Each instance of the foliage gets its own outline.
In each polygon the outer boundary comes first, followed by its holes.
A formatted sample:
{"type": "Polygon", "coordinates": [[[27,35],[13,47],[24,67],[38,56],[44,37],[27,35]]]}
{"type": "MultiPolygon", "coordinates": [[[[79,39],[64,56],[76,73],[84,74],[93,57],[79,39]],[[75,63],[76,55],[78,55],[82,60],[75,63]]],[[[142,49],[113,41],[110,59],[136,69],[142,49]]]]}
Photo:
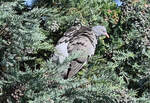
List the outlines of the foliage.
{"type": "Polygon", "coordinates": [[[5,103],[17,103],[15,102],[24,103],[39,103],[43,102],[48,103],[60,102],[65,103],[94,103],[149,103],[150,91],[149,75],[150,69],[150,21],[150,5],[149,1],[135,2],[130,2],[130,0],[124,1],[124,6],[118,7],[110,0],[69,0],[43,0],[39,1],[32,10],[28,10],[24,5],[22,0],[14,0],[4,1],[0,0],[0,5],[0,102],[5,103]],[[61,65],[56,64],[51,61],[51,57],[54,51],[54,47],[59,39],[70,26],[79,24],[91,26],[100,24],[106,26],[107,30],[110,35],[110,39],[101,38],[99,39],[95,55],[90,59],[88,64],[83,69],[76,77],[64,81],[59,74],[67,68],[67,63],[75,57],[71,56],[61,65]]]}

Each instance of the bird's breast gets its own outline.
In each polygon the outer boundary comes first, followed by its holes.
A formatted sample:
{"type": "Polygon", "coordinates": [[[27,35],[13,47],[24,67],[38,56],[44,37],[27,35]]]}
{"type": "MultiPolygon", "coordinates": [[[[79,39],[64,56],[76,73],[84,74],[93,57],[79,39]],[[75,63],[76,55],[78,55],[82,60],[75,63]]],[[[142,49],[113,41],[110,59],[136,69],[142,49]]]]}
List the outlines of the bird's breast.
{"type": "Polygon", "coordinates": [[[55,55],[56,55],[59,61],[59,63],[63,63],[65,59],[69,56],[67,48],[68,47],[68,43],[67,43],[64,42],[60,44],[55,47],[56,51],[55,55]]]}

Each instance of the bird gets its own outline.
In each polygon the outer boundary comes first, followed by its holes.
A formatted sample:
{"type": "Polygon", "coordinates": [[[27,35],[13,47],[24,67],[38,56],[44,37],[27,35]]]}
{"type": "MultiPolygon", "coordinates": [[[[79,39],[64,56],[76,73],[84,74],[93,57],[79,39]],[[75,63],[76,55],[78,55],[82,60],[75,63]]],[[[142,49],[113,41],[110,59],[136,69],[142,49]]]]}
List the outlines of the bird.
{"type": "Polygon", "coordinates": [[[71,78],[72,77],[77,74],[88,61],[89,58],[94,55],[97,43],[98,37],[102,36],[103,35],[109,38],[109,36],[105,27],[100,25],[91,27],[81,25],[83,26],[76,25],[78,26],[73,26],[67,30],[64,34],[58,41],[55,47],[55,51],[56,50],[52,58],[53,60],[54,61],[61,64],[65,61],[66,58],[70,56],[74,53],[81,52],[81,53],[80,57],[76,57],[78,58],[72,60],[69,65],[69,68],[63,73],[62,77],[65,79],[71,78]]]}

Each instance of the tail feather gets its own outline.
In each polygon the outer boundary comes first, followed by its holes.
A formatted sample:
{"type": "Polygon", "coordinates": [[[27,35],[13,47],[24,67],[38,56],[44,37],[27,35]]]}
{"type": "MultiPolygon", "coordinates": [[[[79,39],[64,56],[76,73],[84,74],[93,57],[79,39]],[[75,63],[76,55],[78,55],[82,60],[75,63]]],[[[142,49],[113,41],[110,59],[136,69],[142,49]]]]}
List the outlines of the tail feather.
{"type": "Polygon", "coordinates": [[[70,78],[79,72],[82,68],[84,64],[85,63],[80,63],[76,61],[72,61],[71,66],[69,69],[67,74],[67,78],[70,78]]]}

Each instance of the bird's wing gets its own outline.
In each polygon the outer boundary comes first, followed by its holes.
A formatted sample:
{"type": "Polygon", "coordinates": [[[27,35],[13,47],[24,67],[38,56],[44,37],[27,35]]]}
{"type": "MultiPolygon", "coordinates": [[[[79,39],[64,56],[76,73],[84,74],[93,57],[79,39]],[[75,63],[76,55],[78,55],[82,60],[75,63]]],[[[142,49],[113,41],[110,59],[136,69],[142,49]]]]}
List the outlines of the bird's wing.
{"type": "Polygon", "coordinates": [[[67,30],[64,34],[63,37],[62,37],[58,40],[57,45],[58,45],[64,42],[70,42],[68,41],[74,37],[74,36],[78,31],[81,27],[82,26],[73,26],[67,30]]]}
{"type": "Polygon", "coordinates": [[[70,64],[70,68],[68,69],[67,78],[69,78],[73,76],[78,73],[81,68],[82,70],[83,65],[87,62],[88,57],[94,54],[95,48],[92,44],[92,43],[88,36],[83,35],[79,35],[79,36],[74,37],[70,42],[68,45],[68,53],[71,54],[77,52],[81,52],[78,58],[73,60],[70,64]]]}
{"type": "Polygon", "coordinates": [[[63,36],[64,37],[61,37],[57,43],[56,47],[55,45],[55,50],[54,54],[52,58],[52,60],[59,63],[63,63],[64,61],[68,56],[68,49],[67,51],[68,44],[70,40],[73,36],[80,28],[80,26],[74,26],[72,27],[65,32],[63,36]]]}

